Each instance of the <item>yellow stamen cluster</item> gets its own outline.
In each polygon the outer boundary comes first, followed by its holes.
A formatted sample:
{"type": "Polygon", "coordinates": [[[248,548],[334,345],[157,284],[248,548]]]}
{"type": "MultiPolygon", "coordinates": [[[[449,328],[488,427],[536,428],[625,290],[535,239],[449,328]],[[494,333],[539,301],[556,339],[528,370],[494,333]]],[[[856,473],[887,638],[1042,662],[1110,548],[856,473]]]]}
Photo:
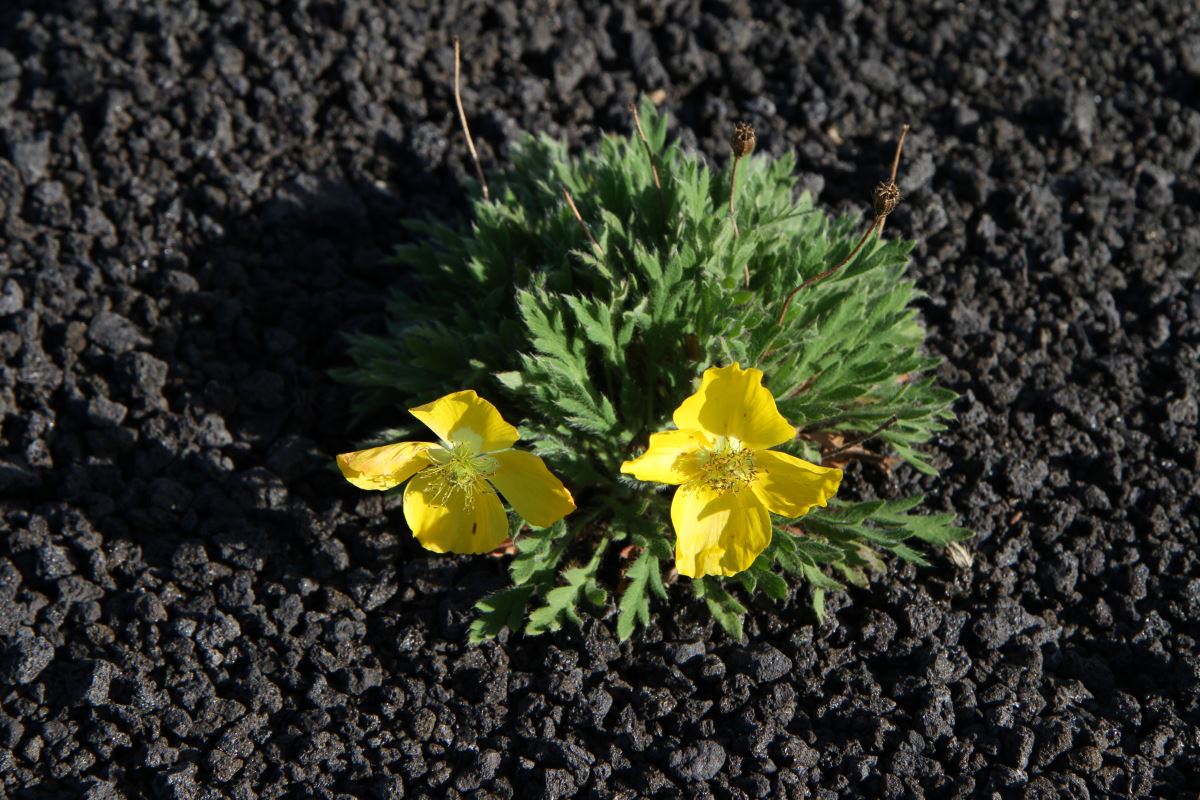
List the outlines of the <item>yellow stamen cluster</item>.
{"type": "Polygon", "coordinates": [[[432,465],[430,476],[436,483],[435,504],[446,505],[446,501],[456,492],[462,493],[465,509],[472,509],[479,494],[494,492],[487,480],[497,471],[497,461],[488,455],[476,455],[476,449],[466,444],[458,444],[446,449],[429,449],[428,454],[432,465]]]}
{"type": "Polygon", "coordinates": [[[734,438],[719,437],[715,448],[702,450],[697,455],[701,474],[698,479],[711,490],[720,493],[738,492],[752,481],[757,474],[752,451],[743,448],[741,442],[734,438]]]}

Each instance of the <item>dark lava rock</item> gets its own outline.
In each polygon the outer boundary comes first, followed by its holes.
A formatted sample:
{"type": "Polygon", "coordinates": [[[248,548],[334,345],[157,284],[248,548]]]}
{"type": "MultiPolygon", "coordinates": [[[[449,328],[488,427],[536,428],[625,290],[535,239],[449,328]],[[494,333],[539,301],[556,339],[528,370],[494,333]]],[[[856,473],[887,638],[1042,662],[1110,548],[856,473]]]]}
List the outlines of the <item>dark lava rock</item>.
{"type": "Polygon", "coordinates": [[[715,777],[725,764],[727,756],[725,749],[715,741],[702,741],[695,744],[684,747],[672,753],[670,757],[670,766],[679,776],[688,780],[707,781],[715,777]]]}
{"type": "Polygon", "coordinates": [[[735,655],[735,662],[742,671],[753,677],[755,681],[762,683],[775,681],[787,675],[792,669],[793,665],[791,660],[777,649],[766,643],[755,643],[735,655]]]}
{"type": "Polygon", "coordinates": [[[166,363],[144,352],[135,352],[122,355],[117,361],[116,384],[125,391],[127,397],[135,401],[142,407],[150,408],[164,405],[162,391],[166,383],[169,368],[166,363]]]}
{"type": "Polygon", "coordinates": [[[29,217],[31,221],[59,228],[66,227],[71,220],[71,205],[66,189],[62,183],[57,181],[45,181],[36,185],[30,194],[29,200],[27,205],[29,217]]]}
{"type": "Polygon", "coordinates": [[[73,684],[73,688],[81,702],[94,706],[101,705],[109,701],[109,693],[114,671],[113,665],[108,662],[100,660],[94,660],[84,664],[73,684]]]}
{"type": "Polygon", "coordinates": [[[16,684],[27,684],[36,680],[55,658],[55,647],[47,640],[24,629],[19,634],[10,637],[0,652],[0,673],[8,682],[16,684]]]}
{"type": "Polygon", "coordinates": [[[113,354],[120,354],[148,345],[149,341],[130,320],[111,312],[102,312],[92,319],[88,327],[88,339],[113,354]]]}
{"type": "Polygon", "coordinates": [[[28,186],[32,186],[38,183],[46,175],[50,159],[49,137],[43,136],[36,139],[16,142],[10,147],[10,160],[19,173],[23,182],[28,186]]]}

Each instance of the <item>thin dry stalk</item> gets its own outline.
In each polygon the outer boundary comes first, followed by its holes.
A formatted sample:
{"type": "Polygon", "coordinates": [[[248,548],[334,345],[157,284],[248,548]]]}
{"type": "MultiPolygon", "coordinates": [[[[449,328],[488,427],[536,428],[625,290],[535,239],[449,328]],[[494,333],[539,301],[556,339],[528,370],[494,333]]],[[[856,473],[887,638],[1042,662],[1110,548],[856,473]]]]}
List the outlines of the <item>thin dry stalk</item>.
{"type": "Polygon", "coordinates": [[[857,446],[868,440],[873,438],[897,423],[898,419],[897,415],[892,415],[883,423],[867,433],[846,441],[842,445],[827,453],[822,454],[822,458],[827,459],[857,446]]]}
{"type": "Polygon", "coordinates": [[[842,268],[858,254],[872,233],[874,233],[880,224],[882,218],[876,217],[871,226],[863,235],[849,254],[840,262],[834,266],[806,280],[792,290],[786,297],[776,324],[782,326],[787,311],[794,296],[802,290],[832,275],[842,268]]]}
{"type": "MultiPolygon", "coordinates": [[[[895,182],[897,177],[900,158],[906,136],[910,129],[909,124],[904,124],[901,129],[893,159],[890,177],[888,181],[885,185],[895,189],[896,203],[899,199],[899,192],[895,182]]],[[[885,214],[885,219],[879,223],[878,236],[882,236],[887,214],[885,214]]]]}
{"type": "Polygon", "coordinates": [[[467,142],[470,154],[472,158],[485,201],[490,201],[490,193],[470,130],[461,97],[461,47],[459,38],[455,36],[454,43],[455,60],[454,65],[454,96],[460,120],[467,142]]]}
{"type": "Polygon", "coordinates": [[[777,321],[778,326],[782,326],[791,302],[798,292],[834,274],[855,258],[873,233],[881,233],[887,217],[894,211],[900,200],[900,191],[895,181],[905,139],[910,128],[909,124],[904,124],[901,129],[893,159],[890,177],[876,187],[873,197],[874,218],[871,225],[850,253],[838,264],[806,280],[789,292],[785,299],[777,321]]]}
{"type": "MultiPolygon", "coordinates": [[[[740,232],[736,221],[735,202],[735,192],[738,166],[742,157],[735,157],[731,173],[731,189],[729,201],[729,214],[735,238],[740,238],[740,232]]],[[[751,280],[748,261],[743,266],[743,282],[745,288],[749,288],[751,280]]]]}
{"type": "Polygon", "coordinates": [[[728,214],[732,224],[735,238],[740,238],[740,233],[736,219],[735,202],[737,173],[741,158],[735,156],[731,172],[731,181],[730,194],[728,208],[728,214]]]}
{"type": "Polygon", "coordinates": [[[894,183],[898,173],[898,169],[902,151],[906,137],[910,129],[910,124],[904,123],[901,128],[892,164],[889,182],[894,183]]]}
{"type": "MultiPolygon", "coordinates": [[[[730,194],[728,208],[728,215],[732,224],[734,238],[740,238],[740,233],[736,218],[735,201],[738,169],[741,159],[749,155],[754,151],[756,144],[756,138],[753,126],[747,123],[743,122],[736,125],[730,140],[730,147],[733,158],[733,163],[731,171],[730,194]]],[[[743,263],[743,270],[744,285],[748,288],[750,284],[750,275],[748,263],[743,263]]]]}
{"type": "Polygon", "coordinates": [[[563,186],[562,191],[566,201],[583,232],[599,256],[603,257],[604,253],[603,250],[593,235],[578,209],[573,197],[567,187],[563,186]]]}
{"type": "Polygon", "coordinates": [[[666,219],[666,207],[660,179],[651,147],[646,136],[641,122],[636,103],[630,102],[628,107],[631,112],[638,136],[645,150],[652,172],[653,181],[656,189],[661,216],[665,225],[666,219]]]}

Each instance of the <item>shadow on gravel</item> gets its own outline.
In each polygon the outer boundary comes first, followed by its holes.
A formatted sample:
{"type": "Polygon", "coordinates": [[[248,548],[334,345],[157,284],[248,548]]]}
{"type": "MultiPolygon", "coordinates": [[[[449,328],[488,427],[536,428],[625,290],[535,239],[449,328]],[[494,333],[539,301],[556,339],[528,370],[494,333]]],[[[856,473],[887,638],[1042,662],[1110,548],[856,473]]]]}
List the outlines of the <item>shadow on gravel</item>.
{"type": "MultiPolygon", "coordinates": [[[[187,208],[209,208],[212,213],[186,211],[179,225],[198,231],[199,246],[164,250],[118,274],[126,284],[112,294],[98,292],[82,323],[40,319],[54,331],[45,363],[27,365],[23,389],[55,411],[28,419],[23,439],[45,443],[2,489],[24,492],[31,510],[11,542],[13,562],[32,589],[65,601],[64,638],[30,676],[43,671],[58,704],[78,708],[79,719],[117,714],[124,730],[142,730],[135,709],[161,703],[164,689],[199,722],[220,712],[204,676],[229,673],[238,703],[272,713],[273,724],[288,725],[303,716],[255,695],[262,655],[228,653],[247,637],[321,660],[293,637],[307,637],[330,614],[349,614],[370,632],[338,629],[333,635],[372,643],[352,671],[331,661],[317,670],[338,675],[325,690],[356,694],[378,686],[381,668],[400,675],[428,668],[421,626],[462,640],[473,601],[494,587],[499,568],[486,561],[461,569],[458,559],[427,560],[403,530],[398,502],[353,490],[332,468],[331,457],[364,433],[348,429],[350,396],[326,372],[346,362],[341,333],[381,325],[384,290],[397,283],[383,259],[404,236],[396,221],[407,216],[444,211],[452,201],[424,194],[424,212],[381,186],[297,174],[283,181],[270,199],[241,214],[227,214],[231,194],[202,180],[184,190],[187,208]],[[126,662],[145,649],[159,650],[161,661],[133,669],[126,662]],[[402,625],[393,613],[366,617],[363,612],[405,605],[402,625]],[[47,374],[44,384],[27,380],[39,368],[47,374]]],[[[147,785],[162,790],[166,779],[145,770],[139,743],[128,741],[111,752],[147,785]]],[[[203,776],[221,772],[212,752],[181,753],[172,776],[193,762],[203,776]]],[[[94,272],[118,270],[112,265],[78,264],[79,284],[94,272]]],[[[45,797],[82,788],[65,784],[16,796],[45,797]]],[[[1,627],[14,629],[29,608],[4,613],[1,627]]],[[[14,656],[18,667],[41,657],[34,645],[14,656]]],[[[408,185],[435,182],[438,176],[414,173],[403,178],[408,185]]],[[[229,174],[224,181],[233,188],[250,177],[229,174]]]]}
{"type": "MultiPolygon", "coordinates": [[[[67,326],[63,346],[82,374],[77,384],[68,373],[57,423],[44,429],[49,466],[28,471],[26,487],[55,511],[31,520],[27,572],[52,582],[74,571],[69,553],[53,543],[61,538],[91,563],[90,576],[105,586],[113,579],[140,594],[131,600],[134,617],[160,614],[141,592],[213,593],[222,609],[249,608],[257,603],[251,586],[278,586],[280,594],[311,591],[315,581],[332,581],[366,610],[378,608],[395,594],[397,557],[408,548],[417,553],[391,500],[354,491],[331,468],[331,457],[364,433],[348,429],[348,392],[328,378],[327,369],[345,363],[343,332],[381,325],[384,290],[397,283],[382,259],[404,236],[396,221],[422,211],[381,186],[297,174],[283,181],[270,199],[241,214],[230,214],[238,184],[252,180],[248,175],[224,175],[229,192],[203,181],[184,189],[187,207],[212,209],[183,219],[196,225],[201,244],[190,249],[164,248],[159,257],[129,268],[129,287],[97,307],[87,325],[67,326]]],[[[475,593],[455,592],[456,602],[441,615],[461,619],[475,593]]],[[[402,179],[408,185],[434,183],[438,177],[418,170],[402,179]]],[[[424,195],[425,210],[435,213],[448,201],[424,195]]],[[[426,568],[425,559],[403,560],[407,568],[426,568]]],[[[381,133],[380,147],[398,147],[381,133]]],[[[421,163],[411,154],[400,162],[421,163]]]]}
{"type": "MultiPolygon", "coordinates": [[[[348,393],[328,377],[326,370],[344,363],[344,332],[380,324],[384,293],[397,279],[381,261],[404,234],[392,222],[402,216],[402,204],[391,191],[366,183],[352,185],[303,174],[291,176],[259,209],[223,222],[202,215],[198,225],[216,236],[191,251],[169,251],[135,283],[146,295],[94,316],[85,334],[88,345],[79,358],[108,377],[109,392],[89,398],[77,410],[87,423],[83,431],[63,426],[47,435],[52,450],[68,452],[65,500],[81,500],[106,539],[129,537],[158,562],[190,539],[261,554],[329,535],[320,518],[347,498],[363,503],[329,468],[331,455],[350,444],[348,393]],[[154,315],[148,299],[166,300],[170,310],[154,315]]],[[[329,571],[318,554],[316,573],[329,571]]],[[[211,195],[209,186],[189,191],[211,195]]]]}

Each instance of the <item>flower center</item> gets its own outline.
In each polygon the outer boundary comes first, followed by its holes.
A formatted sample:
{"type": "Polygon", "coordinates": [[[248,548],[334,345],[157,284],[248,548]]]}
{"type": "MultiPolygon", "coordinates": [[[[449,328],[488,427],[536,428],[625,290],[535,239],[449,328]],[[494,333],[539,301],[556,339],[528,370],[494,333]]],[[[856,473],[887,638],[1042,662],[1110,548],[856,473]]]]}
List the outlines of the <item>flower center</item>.
{"type": "Polygon", "coordinates": [[[712,491],[720,493],[729,493],[739,491],[752,481],[757,474],[752,451],[745,449],[736,437],[722,437],[718,438],[715,446],[711,449],[700,450],[697,457],[700,470],[699,481],[712,491]]]}
{"type": "Polygon", "coordinates": [[[478,455],[474,442],[455,442],[447,448],[428,449],[428,455],[431,463],[430,476],[435,488],[434,503],[445,506],[454,494],[461,492],[463,505],[468,509],[472,508],[478,495],[493,491],[487,480],[494,474],[498,466],[495,459],[486,454],[478,455]]]}

